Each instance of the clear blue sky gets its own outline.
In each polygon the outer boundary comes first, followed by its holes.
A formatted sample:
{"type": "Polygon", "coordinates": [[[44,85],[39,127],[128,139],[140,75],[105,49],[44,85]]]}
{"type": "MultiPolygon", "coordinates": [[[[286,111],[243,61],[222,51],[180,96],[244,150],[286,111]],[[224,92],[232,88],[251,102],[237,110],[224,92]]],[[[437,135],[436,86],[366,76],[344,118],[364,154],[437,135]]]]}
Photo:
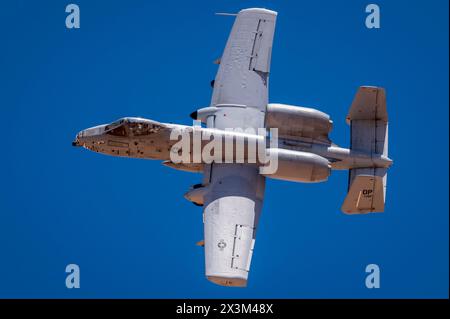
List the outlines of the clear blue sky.
{"type": "Polygon", "coordinates": [[[160,297],[336,298],[448,297],[449,249],[449,189],[448,1],[377,1],[381,8],[381,30],[369,30],[364,27],[366,1],[194,1],[97,1],[77,0],[81,10],[81,30],[65,29],[65,7],[70,1],[10,1],[2,1],[0,13],[0,108],[2,116],[0,206],[0,297],[114,297],[137,298],[160,297]],[[189,187],[202,179],[200,175],[173,170],[153,161],[109,157],[72,147],[71,142],[78,130],[125,116],[140,116],[161,121],[190,124],[189,113],[210,103],[210,83],[218,67],[211,62],[221,54],[234,18],[214,16],[214,12],[234,12],[247,7],[265,7],[279,12],[274,43],[269,101],[317,108],[331,115],[335,123],[331,138],[342,147],[349,145],[349,129],[345,123],[346,112],[359,85],[376,85],[386,87],[390,120],[390,155],[395,162],[389,173],[386,213],[373,215],[347,216],[339,211],[347,190],[347,172],[334,172],[327,183],[311,185],[269,180],[247,289],[233,289],[216,286],[204,279],[204,250],[194,244],[203,238],[202,211],[182,197],[189,187]],[[364,285],[366,264],[377,263],[381,269],[381,289],[369,290],[364,285]],[[75,263],[81,267],[81,290],[65,288],[65,265],[75,263]]]}

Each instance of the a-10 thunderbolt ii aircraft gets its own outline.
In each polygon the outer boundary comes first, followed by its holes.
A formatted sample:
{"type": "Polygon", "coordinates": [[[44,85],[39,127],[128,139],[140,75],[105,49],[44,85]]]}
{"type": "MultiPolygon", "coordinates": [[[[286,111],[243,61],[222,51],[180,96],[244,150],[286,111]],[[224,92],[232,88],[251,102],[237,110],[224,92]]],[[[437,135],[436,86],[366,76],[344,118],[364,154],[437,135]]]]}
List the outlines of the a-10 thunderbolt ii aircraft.
{"type": "Polygon", "coordinates": [[[206,278],[217,284],[227,286],[246,286],[264,194],[266,177],[297,182],[326,182],[331,170],[349,170],[348,192],[341,209],[347,214],[358,214],[384,211],[386,192],[386,172],[392,162],[388,157],[388,120],[384,89],[366,86],[360,87],[351,105],[346,119],[350,127],[350,149],[342,148],[331,142],[328,135],[332,127],[332,122],[327,114],[314,109],[288,105],[268,103],[268,85],[272,46],[277,13],[266,9],[252,8],[242,10],[237,14],[222,57],[217,61],[219,67],[215,80],[211,82],[213,92],[210,106],[198,110],[190,115],[203,124],[190,126],[162,123],[141,118],[124,118],[109,124],[98,126],[81,131],[73,142],[73,146],[82,146],[93,151],[115,156],[163,160],[166,166],[181,170],[203,173],[203,182],[195,185],[184,195],[187,199],[203,208],[204,240],[197,244],[204,246],[205,254],[206,278]],[[208,139],[202,140],[195,147],[194,132],[206,133],[237,142],[244,138],[244,162],[238,161],[236,155],[232,155],[232,160],[224,162],[217,158],[207,161],[199,155],[205,150],[208,139]],[[258,141],[258,146],[263,145],[265,155],[278,161],[276,170],[260,170],[268,161],[250,160],[250,141],[258,141]],[[255,133],[257,128],[278,129],[277,147],[265,142],[265,137],[255,133]],[[189,146],[194,149],[181,161],[173,161],[174,157],[189,146]],[[180,132],[193,139],[180,148],[180,132]],[[243,131],[229,130],[240,127],[243,131]]]}

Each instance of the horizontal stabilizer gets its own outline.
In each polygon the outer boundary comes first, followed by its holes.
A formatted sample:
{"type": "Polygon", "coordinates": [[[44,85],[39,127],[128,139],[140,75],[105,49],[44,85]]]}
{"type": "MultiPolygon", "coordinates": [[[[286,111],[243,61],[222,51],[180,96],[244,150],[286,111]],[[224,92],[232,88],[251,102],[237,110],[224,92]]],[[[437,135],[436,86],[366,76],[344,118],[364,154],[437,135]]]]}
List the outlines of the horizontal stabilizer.
{"type": "MultiPolygon", "coordinates": [[[[388,117],[386,105],[386,94],[383,88],[368,86],[362,86],[358,90],[353,101],[346,119],[351,127],[350,154],[354,153],[362,152],[372,156],[388,156],[388,117]]],[[[387,168],[374,166],[361,168],[355,165],[355,168],[350,169],[349,174],[348,193],[341,208],[344,213],[353,214],[360,214],[372,212],[383,212],[386,198],[387,168]]]]}

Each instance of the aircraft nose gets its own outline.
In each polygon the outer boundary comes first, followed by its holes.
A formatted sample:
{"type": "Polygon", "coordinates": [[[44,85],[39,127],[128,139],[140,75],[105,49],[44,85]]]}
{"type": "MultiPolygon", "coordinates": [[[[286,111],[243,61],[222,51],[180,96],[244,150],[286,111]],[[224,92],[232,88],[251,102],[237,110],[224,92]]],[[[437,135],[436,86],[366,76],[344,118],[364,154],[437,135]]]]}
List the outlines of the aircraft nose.
{"type": "Polygon", "coordinates": [[[72,143],[72,146],[83,146],[87,140],[94,138],[103,134],[105,130],[105,125],[101,125],[83,130],[78,133],[75,139],[72,143]]]}
{"type": "Polygon", "coordinates": [[[76,140],[72,141],[72,146],[77,147],[82,146],[82,144],[83,144],[81,140],[82,134],[82,132],[81,132],[77,134],[75,139],[76,140]]]}

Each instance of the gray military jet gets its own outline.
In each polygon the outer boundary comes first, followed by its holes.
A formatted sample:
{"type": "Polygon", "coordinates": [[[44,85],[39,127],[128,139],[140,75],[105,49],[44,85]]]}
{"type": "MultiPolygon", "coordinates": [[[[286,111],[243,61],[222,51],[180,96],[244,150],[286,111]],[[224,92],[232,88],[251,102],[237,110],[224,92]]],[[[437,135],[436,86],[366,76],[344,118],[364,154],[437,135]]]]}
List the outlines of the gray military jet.
{"type": "Polygon", "coordinates": [[[348,193],[341,208],[344,213],[359,214],[384,211],[387,169],[391,166],[392,160],[388,158],[388,119],[384,88],[361,86],[357,92],[346,118],[351,130],[350,149],[342,148],[331,142],[328,135],[332,128],[332,122],[327,114],[314,109],[288,105],[268,103],[268,86],[273,38],[277,13],[266,9],[252,8],[242,10],[237,14],[222,57],[218,59],[219,69],[212,84],[213,92],[210,106],[195,111],[190,116],[199,122],[191,126],[162,123],[148,119],[130,117],[81,131],[73,143],[96,152],[117,156],[162,160],[164,165],[180,170],[203,173],[202,183],[194,185],[184,196],[189,200],[203,208],[204,240],[197,244],[205,248],[206,278],[217,284],[227,286],[246,286],[264,194],[266,177],[297,182],[326,182],[331,170],[349,170],[348,193]],[[214,145],[221,148],[226,144],[223,140],[233,142],[231,152],[239,153],[237,140],[242,141],[242,157],[232,154],[230,159],[223,155],[207,159],[202,156],[211,139],[202,137],[196,146],[195,134],[223,139],[214,145]],[[276,170],[262,170],[268,162],[250,155],[257,145],[264,155],[277,161],[276,170]],[[268,144],[265,136],[255,133],[258,128],[277,129],[274,133],[277,137],[276,145],[268,144]],[[180,136],[187,136],[187,142],[180,144],[180,136]],[[179,157],[188,148],[188,153],[179,157]]]}

